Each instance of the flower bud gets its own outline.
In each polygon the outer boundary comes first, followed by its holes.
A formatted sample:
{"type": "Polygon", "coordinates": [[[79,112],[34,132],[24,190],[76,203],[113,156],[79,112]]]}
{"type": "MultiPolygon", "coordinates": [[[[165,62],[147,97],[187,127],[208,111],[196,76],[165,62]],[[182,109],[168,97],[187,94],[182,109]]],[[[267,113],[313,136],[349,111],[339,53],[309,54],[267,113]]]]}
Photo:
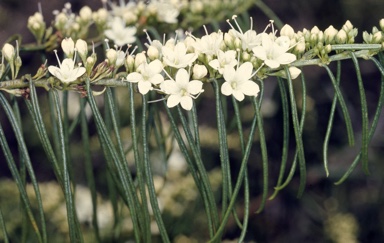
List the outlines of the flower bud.
{"type": "Polygon", "coordinates": [[[384,31],[384,18],[380,20],[379,23],[381,30],[384,31]]]}
{"type": "Polygon", "coordinates": [[[206,65],[202,65],[196,64],[193,66],[193,74],[192,78],[195,79],[199,80],[203,78],[207,75],[208,71],[206,67],[204,66],[206,65]]]}
{"type": "Polygon", "coordinates": [[[125,55],[126,55],[124,51],[118,50],[117,53],[117,58],[115,64],[116,69],[120,67],[124,64],[125,59],[125,55]]]}
{"type": "Polygon", "coordinates": [[[347,33],[353,29],[353,26],[349,20],[348,19],[344,25],[343,25],[342,29],[347,33]]]}
{"type": "Polygon", "coordinates": [[[227,33],[225,33],[224,36],[224,42],[226,46],[230,49],[234,49],[234,38],[231,34],[227,33]]]}
{"type": "Polygon", "coordinates": [[[115,63],[117,59],[117,51],[114,49],[110,49],[112,48],[106,50],[106,56],[110,65],[115,65],[115,63]]]}
{"type": "Polygon", "coordinates": [[[280,31],[280,36],[286,36],[290,38],[291,39],[293,38],[295,33],[293,29],[290,25],[286,24],[285,24],[280,31]]]}
{"type": "Polygon", "coordinates": [[[145,54],[142,52],[140,53],[138,53],[135,57],[134,65],[134,69],[137,70],[138,67],[143,63],[147,61],[146,58],[145,54]]]}
{"type": "Polygon", "coordinates": [[[380,31],[374,34],[372,39],[373,43],[378,44],[380,44],[382,41],[383,37],[383,33],[380,31]]]}
{"type": "Polygon", "coordinates": [[[244,51],[243,53],[242,51],[242,60],[245,62],[250,60],[251,56],[249,53],[244,51]]]}
{"type": "Polygon", "coordinates": [[[66,38],[62,40],[61,45],[63,51],[68,58],[72,58],[74,53],[75,44],[73,40],[71,39],[73,38],[66,38]]]}
{"type": "Polygon", "coordinates": [[[311,29],[310,33],[311,31],[311,34],[316,34],[317,35],[320,30],[319,29],[317,26],[315,26],[311,29]]]}
{"type": "Polygon", "coordinates": [[[7,43],[5,44],[4,45],[2,49],[2,54],[7,61],[12,65],[13,65],[13,61],[15,57],[16,53],[15,54],[15,49],[11,44],[7,43]]]}
{"type": "Polygon", "coordinates": [[[45,32],[46,26],[45,22],[44,22],[42,14],[38,12],[36,12],[36,13],[28,18],[27,28],[28,26],[28,28],[35,37],[38,43],[40,43],[41,42],[45,32]]]}
{"type": "Polygon", "coordinates": [[[372,34],[370,34],[366,31],[364,31],[363,34],[363,38],[364,42],[368,44],[372,43],[372,36],[373,38],[372,34]]]}
{"type": "Polygon", "coordinates": [[[324,50],[327,54],[331,52],[332,50],[332,46],[329,44],[327,44],[324,48],[324,50]]]}
{"type": "Polygon", "coordinates": [[[85,67],[87,71],[88,76],[90,76],[92,70],[97,60],[97,57],[95,53],[92,54],[92,55],[87,58],[85,63],[85,67]]]}
{"type": "Polygon", "coordinates": [[[135,60],[133,56],[129,55],[128,54],[125,60],[125,66],[127,73],[133,72],[134,70],[134,66],[135,60]]]}
{"type": "Polygon", "coordinates": [[[338,32],[331,24],[324,32],[324,39],[326,44],[333,44],[335,38],[338,32]]]}
{"type": "Polygon", "coordinates": [[[82,40],[83,39],[78,39],[76,42],[75,47],[79,55],[83,62],[84,64],[86,61],[86,60],[88,52],[88,47],[86,41],[82,40]]]}
{"type": "Polygon", "coordinates": [[[347,40],[347,34],[344,29],[341,29],[337,34],[335,40],[337,44],[345,44],[347,40]]]}
{"type": "Polygon", "coordinates": [[[156,47],[152,46],[149,46],[147,52],[147,54],[150,60],[154,60],[159,58],[159,51],[156,47]]]}
{"type": "Polygon", "coordinates": [[[58,30],[62,30],[64,29],[66,24],[68,20],[68,18],[65,14],[61,12],[62,13],[57,14],[55,18],[54,25],[58,30]]]}
{"type": "Polygon", "coordinates": [[[79,12],[79,15],[82,22],[86,23],[90,22],[90,21],[92,18],[92,11],[90,7],[86,6],[85,6],[81,8],[79,12]]]}

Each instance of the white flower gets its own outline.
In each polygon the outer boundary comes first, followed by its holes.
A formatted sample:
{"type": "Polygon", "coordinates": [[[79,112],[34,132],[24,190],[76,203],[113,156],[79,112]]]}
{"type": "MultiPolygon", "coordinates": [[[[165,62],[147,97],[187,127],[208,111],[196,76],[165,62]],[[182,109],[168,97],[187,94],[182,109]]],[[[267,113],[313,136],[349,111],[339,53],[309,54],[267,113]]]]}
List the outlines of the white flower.
{"type": "Polygon", "coordinates": [[[196,39],[196,41],[193,46],[195,50],[199,53],[202,53],[206,55],[216,55],[217,52],[220,48],[223,41],[223,33],[221,32],[215,33],[217,32],[213,32],[213,33],[204,36],[200,39],[196,39]]]}
{"type": "Polygon", "coordinates": [[[258,46],[253,48],[252,50],[255,56],[265,62],[265,64],[271,68],[277,68],[281,65],[287,64],[291,63],[296,60],[296,56],[291,53],[287,53],[290,47],[289,48],[290,39],[286,36],[282,36],[273,41],[272,37],[265,33],[262,33],[262,46],[258,46]]]}
{"type": "Polygon", "coordinates": [[[230,66],[228,67],[233,67],[237,64],[236,55],[236,51],[232,50],[231,50],[224,52],[221,50],[220,49],[217,53],[217,59],[215,59],[209,62],[209,65],[216,70],[221,74],[223,74],[225,67],[230,66]]]}
{"type": "Polygon", "coordinates": [[[109,23],[109,29],[105,30],[105,36],[114,41],[114,43],[118,46],[123,46],[127,44],[133,43],[136,39],[135,35],[137,30],[136,27],[126,27],[125,21],[122,18],[118,17],[114,17],[112,21],[110,22],[109,23]]]}
{"type": "Polygon", "coordinates": [[[164,80],[163,76],[160,74],[163,68],[162,62],[156,59],[148,64],[148,63],[145,62],[141,64],[138,68],[138,72],[135,72],[131,73],[127,76],[127,80],[130,82],[134,83],[138,83],[138,88],[140,93],[144,95],[148,93],[149,91],[153,89],[152,85],[157,85],[163,82],[164,80]]]}
{"type": "Polygon", "coordinates": [[[182,107],[186,110],[191,110],[193,106],[193,99],[197,98],[198,95],[204,91],[202,88],[203,84],[201,81],[195,80],[189,81],[190,77],[189,73],[184,69],[179,69],[176,75],[175,80],[165,80],[160,86],[161,90],[166,93],[170,95],[167,100],[167,107],[172,108],[180,103],[182,107]]]}
{"type": "Polygon", "coordinates": [[[74,81],[81,76],[87,71],[84,67],[75,67],[75,61],[69,58],[65,58],[61,64],[59,60],[58,59],[59,65],[59,67],[53,66],[52,65],[48,67],[49,72],[56,77],[62,82],[65,83],[69,83],[74,81]]]}
{"type": "Polygon", "coordinates": [[[152,12],[156,12],[158,21],[167,23],[171,24],[176,23],[178,22],[177,17],[178,17],[180,12],[179,9],[174,6],[174,5],[167,2],[153,1],[152,0],[150,4],[148,7],[152,12]]]}
{"type": "Polygon", "coordinates": [[[170,46],[163,46],[162,48],[163,60],[166,65],[177,68],[184,68],[190,65],[197,59],[198,55],[195,53],[186,53],[187,51],[186,45],[182,42],[178,42],[172,49],[170,46]]]}
{"type": "Polygon", "coordinates": [[[227,66],[225,67],[223,75],[225,81],[221,87],[221,93],[227,96],[232,95],[239,101],[243,100],[245,96],[243,95],[252,96],[257,96],[260,90],[258,85],[250,79],[251,79],[253,75],[252,73],[253,67],[250,62],[245,62],[235,70],[233,67],[227,66]]]}

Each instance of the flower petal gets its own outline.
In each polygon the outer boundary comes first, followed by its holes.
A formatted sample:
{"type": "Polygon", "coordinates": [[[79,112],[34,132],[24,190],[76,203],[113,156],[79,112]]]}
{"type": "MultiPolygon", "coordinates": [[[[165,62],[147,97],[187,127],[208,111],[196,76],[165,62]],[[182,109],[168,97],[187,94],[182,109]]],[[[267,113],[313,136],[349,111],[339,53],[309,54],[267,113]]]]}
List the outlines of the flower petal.
{"type": "Polygon", "coordinates": [[[193,106],[193,101],[191,97],[187,96],[182,96],[180,102],[181,105],[183,109],[187,110],[191,110],[193,106]]]}
{"type": "Polygon", "coordinates": [[[181,95],[179,94],[173,94],[175,95],[170,95],[167,100],[167,106],[170,108],[174,107],[179,104],[181,99],[181,95]]]}
{"type": "Polygon", "coordinates": [[[135,72],[128,74],[127,79],[129,82],[136,83],[140,81],[143,81],[144,80],[142,74],[135,72]]]}
{"type": "Polygon", "coordinates": [[[222,94],[227,96],[232,95],[233,91],[232,87],[231,86],[230,82],[224,82],[221,87],[221,92],[222,94]]]}
{"type": "Polygon", "coordinates": [[[152,89],[152,84],[150,82],[146,81],[142,81],[138,83],[138,88],[140,93],[144,95],[148,93],[150,89],[151,91],[152,89]]]}
{"type": "Polygon", "coordinates": [[[285,65],[283,64],[287,64],[291,63],[296,60],[296,56],[294,54],[290,53],[285,53],[281,55],[277,58],[277,62],[280,62],[278,63],[285,65]]]}
{"type": "Polygon", "coordinates": [[[248,96],[257,96],[260,90],[259,86],[254,82],[252,81],[247,81],[242,83],[238,86],[238,90],[242,92],[244,94],[248,96]]]}
{"type": "Polygon", "coordinates": [[[194,95],[198,94],[202,92],[202,88],[203,84],[201,81],[195,80],[193,80],[189,82],[187,86],[187,92],[190,94],[194,95]]]}

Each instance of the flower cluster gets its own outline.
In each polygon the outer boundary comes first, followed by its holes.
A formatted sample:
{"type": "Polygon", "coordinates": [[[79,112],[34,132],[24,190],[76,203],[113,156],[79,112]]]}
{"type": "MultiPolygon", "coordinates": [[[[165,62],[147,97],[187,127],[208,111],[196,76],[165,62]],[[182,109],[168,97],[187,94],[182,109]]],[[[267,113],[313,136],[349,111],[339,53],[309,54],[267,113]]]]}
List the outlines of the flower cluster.
{"type": "Polygon", "coordinates": [[[101,42],[105,38],[110,39],[116,45],[121,47],[135,42],[137,33],[142,33],[142,30],[155,25],[160,32],[171,32],[179,28],[198,27],[208,22],[204,16],[214,16],[214,12],[220,13],[224,10],[243,11],[248,9],[252,4],[245,0],[240,0],[232,1],[226,0],[218,4],[218,1],[198,0],[189,1],[185,0],[171,0],[135,1],[129,0],[126,4],[124,0],[120,0],[118,4],[109,0],[102,0],[103,7],[94,11],[88,5],[81,8],[78,14],[73,13],[71,3],[66,3],[63,9],[52,11],[55,16],[51,27],[47,28],[44,18],[41,12],[37,12],[28,19],[28,28],[35,37],[38,44],[44,44],[47,50],[51,50],[56,49],[62,38],[69,37],[73,39],[87,39],[92,26],[96,27],[99,35],[93,38],[101,42]],[[196,19],[197,14],[202,19],[196,19]],[[206,12],[208,8],[210,12],[206,12]]]}

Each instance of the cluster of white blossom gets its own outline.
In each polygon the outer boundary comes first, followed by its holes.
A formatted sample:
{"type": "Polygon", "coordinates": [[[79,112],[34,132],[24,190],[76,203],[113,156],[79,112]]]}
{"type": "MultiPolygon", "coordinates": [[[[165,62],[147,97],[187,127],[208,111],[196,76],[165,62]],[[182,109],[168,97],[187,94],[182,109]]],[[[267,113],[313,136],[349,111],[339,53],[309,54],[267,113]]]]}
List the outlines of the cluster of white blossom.
{"type": "MultiPolygon", "coordinates": [[[[88,57],[88,49],[87,44],[83,39],[78,39],[75,44],[73,40],[69,38],[63,40],[61,45],[66,57],[62,62],[58,59],[59,67],[53,66],[48,67],[49,72],[66,85],[76,81],[85,74],[89,77],[91,81],[96,81],[102,78],[111,77],[113,71],[124,65],[127,73],[125,81],[137,83],[139,92],[144,95],[150,91],[154,91],[166,95],[168,107],[173,107],[179,104],[186,110],[190,110],[193,106],[193,102],[203,91],[204,84],[215,79],[224,81],[221,85],[221,94],[228,96],[233,95],[236,100],[241,101],[247,96],[257,96],[259,92],[259,85],[255,82],[256,77],[263,78],[268,74],[275,75],[281,70],[283,65],[288,65],[296,60],[296,55],[289,52],[292,48],[290,38],[286,36],[277,37],[272,24],[263,32],[258,34],[252,28],[244,32],[239,27],[235,29],[231,23],[231,29],[225,33],[220,31],[211,33],[198,38],[187,32],[185,38],[171,38],[164,43],[157,40],[152,40],[148,37],[147,50],[134,55],[117,48],[108,48],[105,53],[106,59],[94,68],[96,58],[94,53],[88,57]],[[77,52],[85,67],[75,64],[77,52]],[[259,70],[263,70],[261,75],[257,75],[259,70]],[[265,32],[269,29],[273,30],[269,33],[265,32]]],[[[301,72],[297,67],[289,67],[292,78],[296,78],[301,72]]],[[[233,19],[238,27],[235,15],[233,19]]]]}
{"type": "MultiPolygon", "coordinates": [[[[138,30],[141,34],[143,29],[153,26],[159,27],[162,26],[171,32],[178,28],[184,28],[192,22],[198,22],[195,16],[205,17],[207,9],[215,16],[214,11],[220,12],[224,9],[228,10],[235,9],[243,5],[245,10],[251,5],[244,0],[231,1],[227,0],[222,2],[218,1],[198,0],[174,0],[128,1],[120,0],[118,4],[109,0],[102,0],[103,7],[95,11],[88,6],[82,7],[78,14],[74,13],[70,3],[66,3],[61,11],[57,10],[53,11],[55,17],[51,27],[47,28],[44,18],[41,12],[37,12],[33,15],[29,17],[27,26],[34,36],[39,44],[45,43],[48,50],[55,49],[62,38],[69,37],[76,39],[88,39],[89,30],[91,26],[96,26],[99,34],[96,38],[100,41],[107,38],[114,42],[115,45],[122,46],[135,42],[138,30]]],[[[202,23],[197,23],[200,27],[202,23]]]]}

